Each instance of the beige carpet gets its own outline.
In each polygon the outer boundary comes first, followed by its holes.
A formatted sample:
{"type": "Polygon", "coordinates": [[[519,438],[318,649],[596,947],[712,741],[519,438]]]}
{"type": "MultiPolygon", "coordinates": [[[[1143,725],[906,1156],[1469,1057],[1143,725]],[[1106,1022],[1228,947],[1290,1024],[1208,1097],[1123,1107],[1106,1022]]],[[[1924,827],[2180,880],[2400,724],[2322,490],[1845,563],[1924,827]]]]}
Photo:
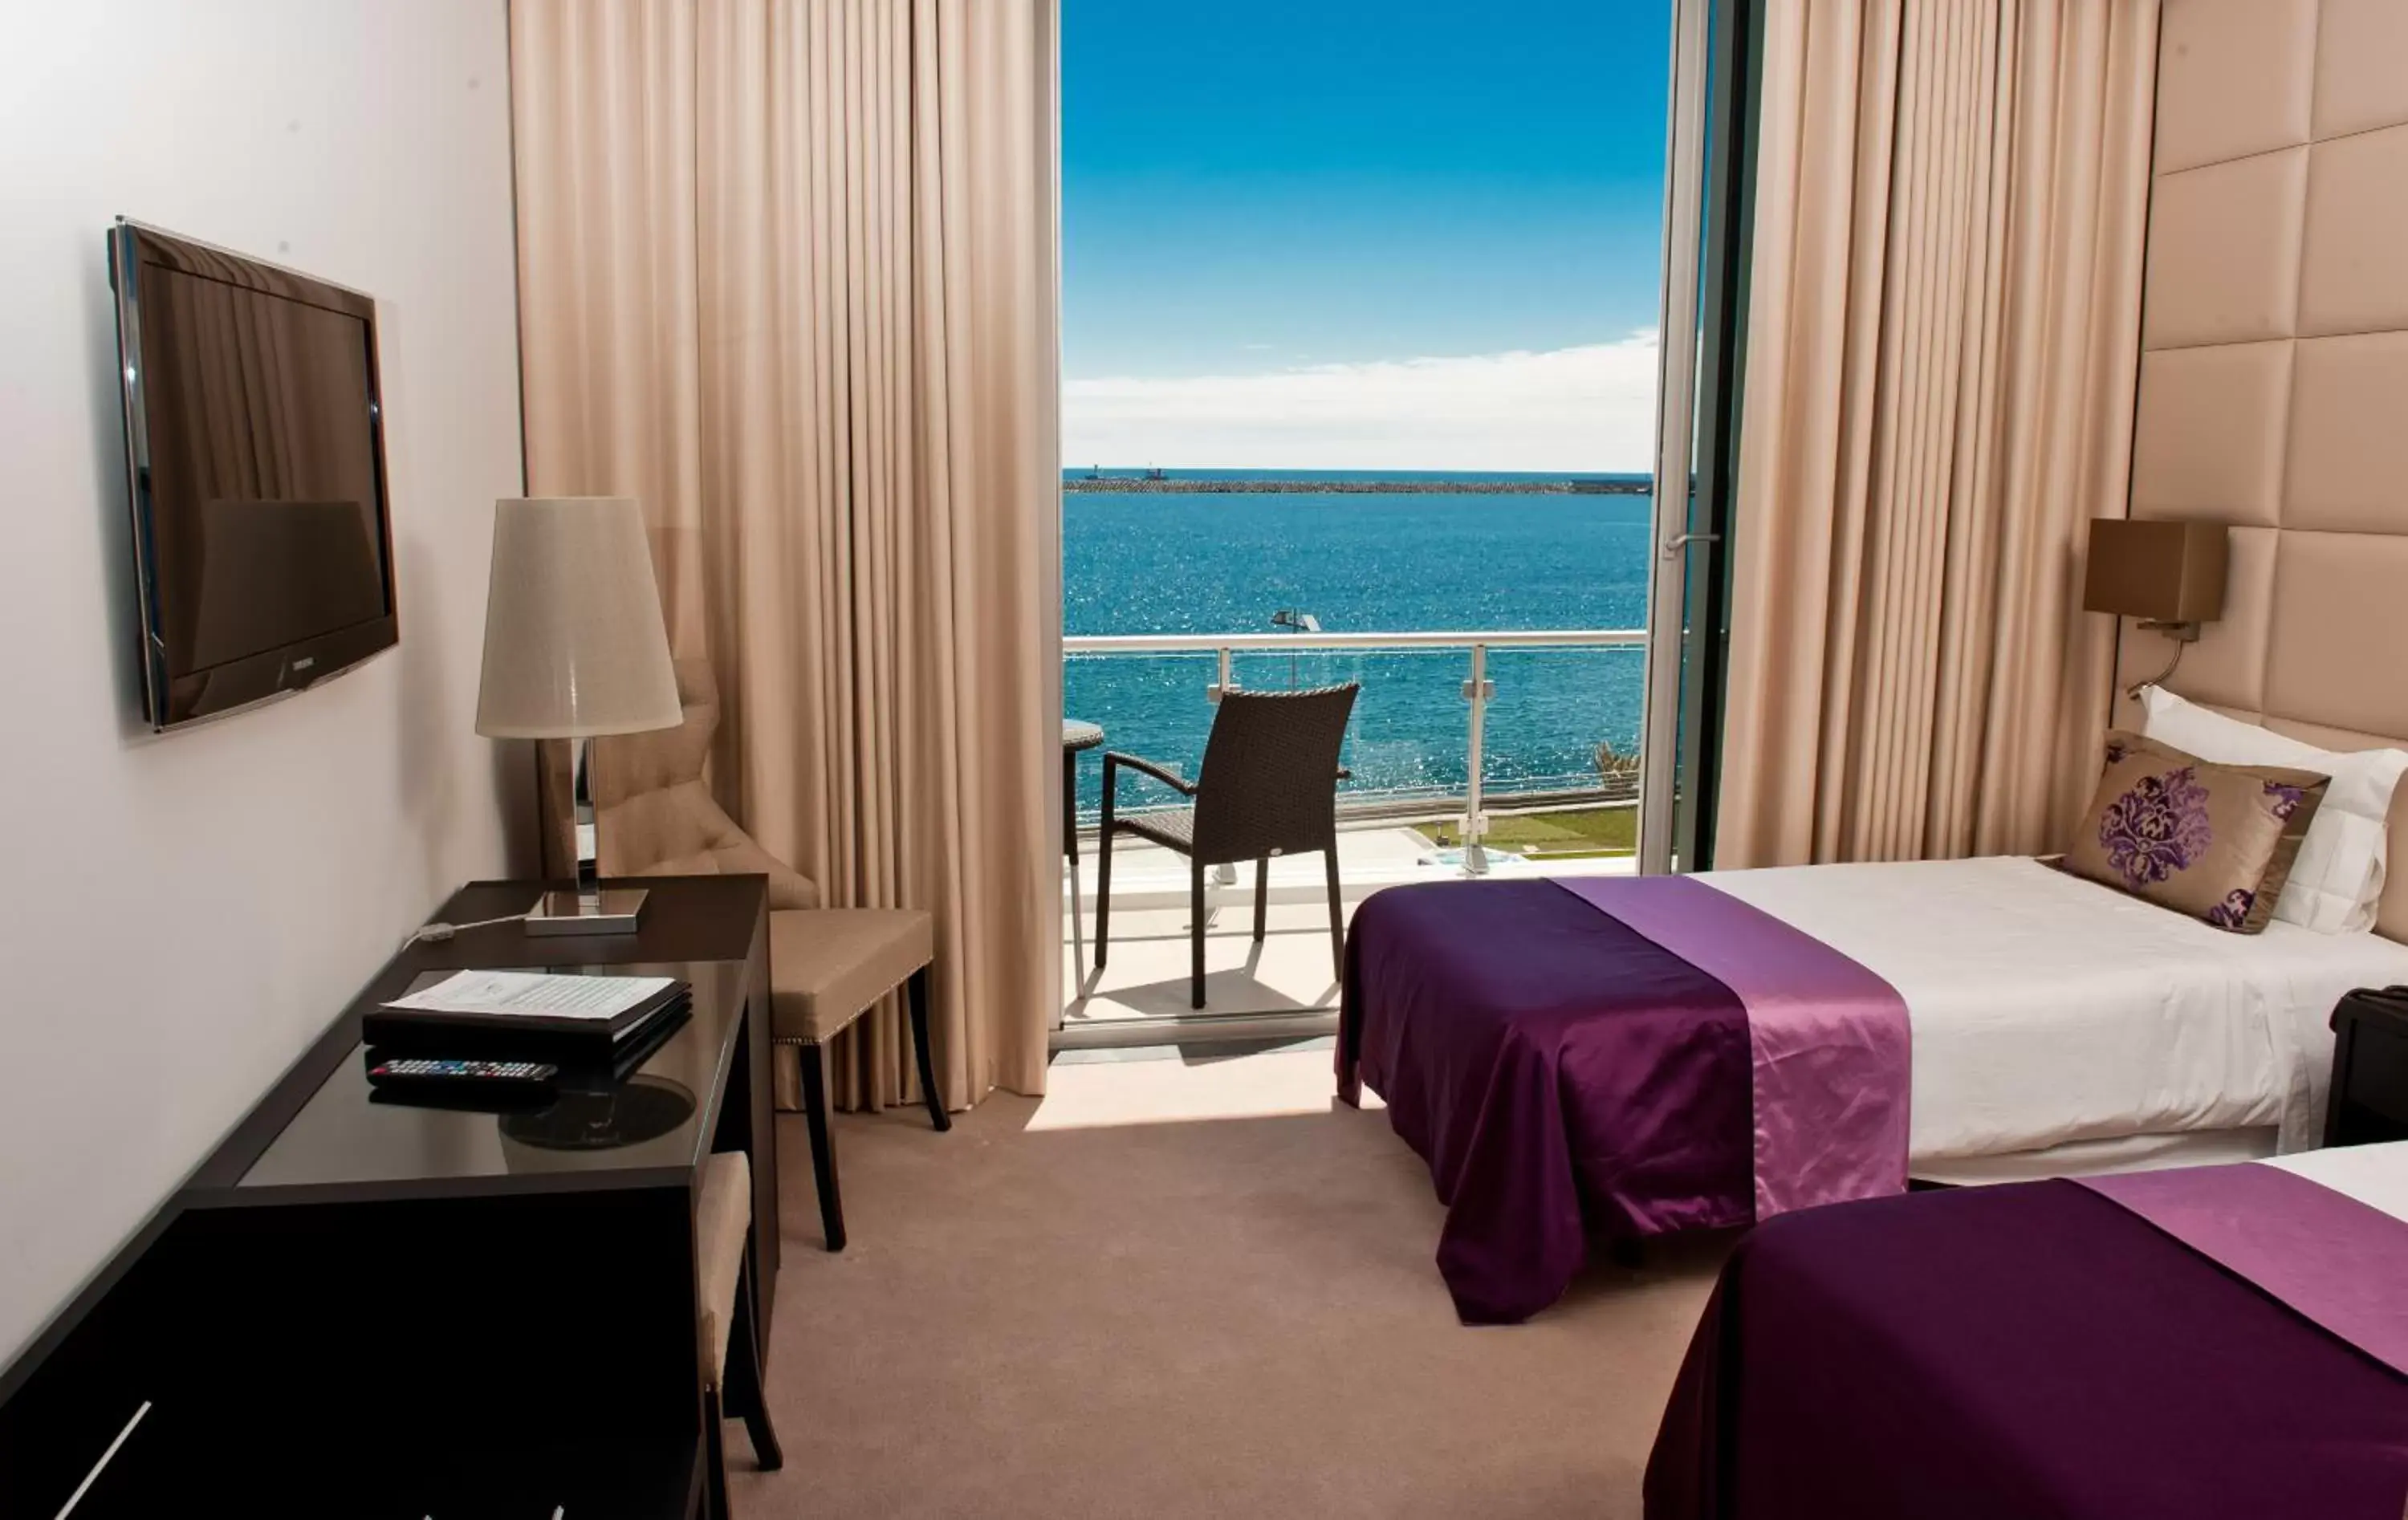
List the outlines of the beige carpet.
{"type": "Polygon", "coordinates": [[[1698,1244],[1631,1270],[1599,1267],[1558,1307],[1520,1328],[1459,1326],[1431,1260],[1441,1217],[1425,1170],[1377,1112],[1333,1108],[1326,1050],[1196,1063],[1176,1059],[1057,1066],[1047,1102],[994,1097],[939,1136],[916,1109],[839,1120],[838,1142],[851,1244],[840,1256],[824,1253],[800,1119],[781,1118],[785,1253],[773,1335],[769,1392],[788,1462],[779,1474],[753,1472],[740,1427],[729,1426],[732,1499],[745,1517],[822,1514],[1191,1516],[1637,1516],[1640,1475],[1668,1389],[1710,1283],[1720,1247],[1698,1244]]]}

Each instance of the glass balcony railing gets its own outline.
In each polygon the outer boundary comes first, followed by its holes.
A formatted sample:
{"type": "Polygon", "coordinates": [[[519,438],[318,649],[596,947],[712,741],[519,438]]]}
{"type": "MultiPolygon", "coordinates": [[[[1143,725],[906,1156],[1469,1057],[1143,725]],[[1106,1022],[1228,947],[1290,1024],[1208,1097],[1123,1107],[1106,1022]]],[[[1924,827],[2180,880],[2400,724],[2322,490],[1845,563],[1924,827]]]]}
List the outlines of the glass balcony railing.
{"type": "MultiPolygon", "coordinates": [[[[1643,629],[1373,633],[1272,633],[1065,637],[1065,715],[1103,726],[1108,749],[1142,755],[1197,775],[1220,691],[1306,688],[1354,681],[1361,687],[1341,760],[1353,775],[1340,788],[1340,821],[1398,818],[1450,820],[1468,871],[1484,871],[1490,805],[1526,810],[1636,803],[1646,640],[1643,629]]],[[[1100,813],[1100,767],[1082,767],[1076,810],[1082,826],[1094,827],[1100,813]]],[[[1150,787],[1120,803],[1172,800],[1150,787]]]]}

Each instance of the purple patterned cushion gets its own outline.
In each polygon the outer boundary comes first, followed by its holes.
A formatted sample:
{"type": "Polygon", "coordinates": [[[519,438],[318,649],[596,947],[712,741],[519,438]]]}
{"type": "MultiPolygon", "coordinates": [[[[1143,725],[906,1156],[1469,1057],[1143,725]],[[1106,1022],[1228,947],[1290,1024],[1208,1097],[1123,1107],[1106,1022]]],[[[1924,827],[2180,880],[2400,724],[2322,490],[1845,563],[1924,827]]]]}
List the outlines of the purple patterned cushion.
{"type": "Polygon", "coordinates": [[[2258,933],[2267,922],[2329,780],[2308,771],[2213,764],[2138,735],[2118,731],[2108,738],[2104,773],[2063,866],[2072,872],[2236,933],[2258,933]]]}
{"type": "Polygon", "coordinates": [[[2097,830],[2099,843],[2107,850],[2109,863],[2128,889],[2135,890],[2165,881],[2203,856],[2213,839],[2208,789],[2198,782],[2194,767],[2185,767],[2158,775],[2146,775],[2107,805],[2097,830]]]}

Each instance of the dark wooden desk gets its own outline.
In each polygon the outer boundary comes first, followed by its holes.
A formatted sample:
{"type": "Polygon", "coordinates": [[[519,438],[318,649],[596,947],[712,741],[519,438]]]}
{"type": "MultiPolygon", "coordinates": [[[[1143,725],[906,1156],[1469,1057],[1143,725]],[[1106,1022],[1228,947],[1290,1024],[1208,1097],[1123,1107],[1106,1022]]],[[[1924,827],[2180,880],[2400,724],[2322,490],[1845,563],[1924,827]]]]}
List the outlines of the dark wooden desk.
{"type": "MultiPolygon", "coordinates": [[[[767,893],[762,878],[658,880],[638,936],[586,939],[530,937],[506,924],[410,947],[386,966],[93,1284],[0,1380],[0,1514],[52,1515],[145,1401],[150,1406],[75,1512],[79,1518],[187,1513],[426,1515],[687,1515],[700,1504],[703,1451],[694,1215],[702,1165],[713,1150],[750,1151],[755,1182],[753,1262],[765,1322],[772,1309],[780,1238],[770,1092],[767,893]],[[676,976],[694,985],[693,1013],[621,1083],[570,1072],[551,1110],[507,1116],[370,1101],[360,1017],[426,971],[472,967],[590,967],[676,976]],[[666,1113],[645,1139],[609,1145],[632,1088],[666,1113]]],[[[459,923],[523,910],[538,883],[478,882],[454,895],[437,917],[459,923]]]]}

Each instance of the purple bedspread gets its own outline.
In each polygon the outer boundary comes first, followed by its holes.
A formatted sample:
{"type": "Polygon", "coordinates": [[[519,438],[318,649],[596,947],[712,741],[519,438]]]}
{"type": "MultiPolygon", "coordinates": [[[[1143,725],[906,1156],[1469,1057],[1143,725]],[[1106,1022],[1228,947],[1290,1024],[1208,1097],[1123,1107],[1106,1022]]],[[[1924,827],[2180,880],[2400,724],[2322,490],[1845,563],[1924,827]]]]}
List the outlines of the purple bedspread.
{"type": "Polygon", "coordinates": [[[1427,1161],[1446,1215],[1437,1264],[1467,1323],[1517,1323],[1556,1300],[1586,1261],[1589,1240],[1738,1226],[1799,1205],[1899,1190],[1905,1183],[1908,1060],[1905,1008],[1886,983],[1809,937],[1696,880],[1660,876],[1640,880],[1455,882],[1392,888],[1364,901],[1349,932],[1337,1067],[1340,1096],[1352,1103],[1366,1083],[1384,1099],[1394,1129],[1427,1161]]]}
{"type": "Polygon", "coordinates": [[[2397,1371],[2408,1375],[2408,1291],[2401,1280],[2408,1268],[2408,1223],[2286,1169],[2256,1164],[2191,1168],[2094,1177],[2078,1180],[2397,1371]]]}
{"type": "Polygon", "coordinates": [[[2236,1520],[2266,1516],[2398,1520],[2408,1501],[2408,1381],[2088,1186],[2056,1181],[1860,1202],[1785,1215],[1751,1231],[1730,1256],[1681,1372],[1646,1474],[1649,1520],[1899,1520],[1944,1514],[1955,1520],[2236,1520]]]}
{"type": "Polygon", "coordinates": [[[1394,1128],[1428,1164],[1446,1214],[1438,1263],[1462,1318],[1470,1323],[1517,1323],[1557,1299],[1587,1257],[1586,1227],[1625,1237],[1744,1224],[1753,1218],[1748,1031],[1741,999],[1720,982],[1548,881],[1398,886],[1369,896],[1358,908],[1347,938],[1339,1054],[1340,1095],[1354,1101],[1356,1073],[1383,1098],[1394,1128]]]}
{"type": "Polygon", "coordinates": [[[1740,997],[1747,1016],[1750,1041],[1755,1217],[1760,1221],[1794,1208],[1897,1193],[1906,1188],[1910,1134],[1911,1037],[1908,1011],[1895,988],[1860,964],[1755,907],[1688,876],[1569,878],[1556,883],[1719,980],[1740,997]]]}

